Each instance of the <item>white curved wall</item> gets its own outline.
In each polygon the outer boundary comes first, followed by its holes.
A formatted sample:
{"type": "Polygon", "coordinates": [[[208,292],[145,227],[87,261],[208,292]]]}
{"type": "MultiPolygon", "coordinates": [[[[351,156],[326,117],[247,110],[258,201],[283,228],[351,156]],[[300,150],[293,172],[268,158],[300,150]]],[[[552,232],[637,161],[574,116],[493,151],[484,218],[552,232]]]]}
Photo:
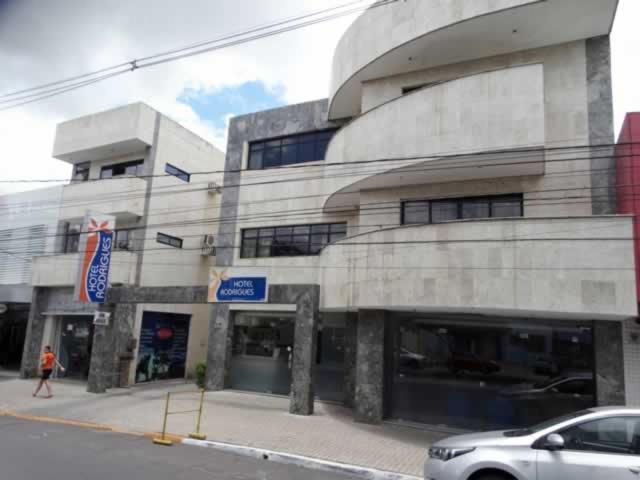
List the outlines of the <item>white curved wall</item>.
{"type": "MultiPolygon", "coordinates": [[[[529,147],[545,146],[545,117],[544,68],[540,63],[476,74],[417,91],[379,106],[356,119],[336,134],[327,151],[327,162],[345,164],[391,158],[442,156],[529,147]]],[[[335,192],[358,191],[357,182],[400,167],[433,163],[438,159],[424,159],[357,165],[357,170],[362,172],[361,176],[338,178],[327,172],[327,190],[335,192]]],[[[530,163],[523,169],[509,168],[436,171],[413,183],[447,182],[479,178],[539,174],[543,173],[542,164],[532,171],[530,163]]],[[[327,201],[326,207],[348,205],[350,200],[341,195],[335,195],[327,201]]],[[[485,164],[495,162],[490,158],[464,159],[472,165],[474,161],[485,164]]],[[[384,178],[375,188],[384,187],[384,178]]]]}
{"type": "Polygon", "coordinates": [[[573,218],[492,220],[460,222],[433,225],[400,227],[348,238],[326,248],[320,257],[321,287],[321,307],[325,309],[376,308],[451,311],[507,311],[635,316],[637,310],[632,235],[632,219],[628,217],[577,217],[573,218]],[[499,239],[550,239],[546,241],[511,242],[499,239]]]}

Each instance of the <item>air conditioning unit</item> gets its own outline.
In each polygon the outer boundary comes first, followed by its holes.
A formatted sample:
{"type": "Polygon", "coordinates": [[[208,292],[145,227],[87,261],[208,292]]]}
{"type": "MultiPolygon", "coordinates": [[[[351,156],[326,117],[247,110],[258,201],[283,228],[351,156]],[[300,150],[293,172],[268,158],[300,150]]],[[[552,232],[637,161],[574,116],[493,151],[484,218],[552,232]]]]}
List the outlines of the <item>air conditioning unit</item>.
{"type": "Polygon", "coordinates": [[[203,237],[201,251],[202,256],[215,256],[216,254],[215,240],[215,236],[211,234],[208,234],[203,237]]]}
{"type": "Polygon", "coordinates": [[[215,182],[210,182],[208,183],[207,192],[211,195],[220,194],[222,190],[220,186],[215,182]]]}

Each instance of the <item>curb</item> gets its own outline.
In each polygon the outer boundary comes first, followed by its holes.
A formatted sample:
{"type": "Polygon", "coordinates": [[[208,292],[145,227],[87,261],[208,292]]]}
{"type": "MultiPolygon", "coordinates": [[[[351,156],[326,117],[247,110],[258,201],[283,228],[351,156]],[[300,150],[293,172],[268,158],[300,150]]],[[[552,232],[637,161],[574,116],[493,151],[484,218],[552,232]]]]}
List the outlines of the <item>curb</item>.
{"type": "Polygon", "coordinates": [[[55,424],[72,426],[91,429],[101,431],[113,431],[119,433],[117,430],[110,426],[87,422],[58,418],[39,416],[24,414],[8,411],[0,411],[0,417],[10,417],[22,420],[33,421],[55,424]]]}
{"type": "Polygon", "coordinates": [[[314,458],[237,445],[219,442],[188,439],[184,439],[181,443],[185,445],[189,445],[213,449],[224,452],[279,463],[294,465],[310,469],[334,473],[340,473],[358,477],[367,480],[423,480],[415,476],[379,470],[353,465],[322,460],[314,458]]]}

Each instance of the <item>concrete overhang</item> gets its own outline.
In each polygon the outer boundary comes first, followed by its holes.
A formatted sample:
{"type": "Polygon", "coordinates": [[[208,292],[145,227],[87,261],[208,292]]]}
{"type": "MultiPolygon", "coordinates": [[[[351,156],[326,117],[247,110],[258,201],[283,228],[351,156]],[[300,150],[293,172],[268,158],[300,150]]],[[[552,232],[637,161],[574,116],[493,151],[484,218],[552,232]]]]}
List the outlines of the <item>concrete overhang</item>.
{"type": "Polygon", "coordinates": [[[334,56],[328,115],[330,120],[353,117],[361,113],[362,83],[369,80],[492,56],[570,42],[610,34],[619,0],[538,0],[517,4],[508,8],[489,10],[482,14],[468,15],[457,22],[450,22],[454,12],[446,12],[442,19],[420,22],[415,18],[411,28],[400,31],[401,24],[386,25],[376,19],[376,15],[388,15],[391,22],[404,15],[401,9],[417,8],[410,2],[397,2],[367,10],[352,24],[339,43],[334,56]],[[383,29],[399,29],[390,32],[383,29]]]}
{"type": "Polygon", "coordinates": [[[489,152],[477,154],[457,156],[444,159],[432,159],[419,162],[412,160],[410,165],[393,168],[377,173],[353,183],[329,196],[324,205],[325,212],[333,209],[358,208],[360,201],[360,192],[365,191],[430,184],[521,176],[536,176],[545,174],[545,152],[542,146],[538,149],[517,150],[498,152],[489,152]]]}
{"type": "Polygon", "coordinates": [[[156,112],[145,104],[138,103],[64,122],[57,126],[53,152],[53,157],[73,164],[145,152],[146,148],[152,145],[155,128],[156,112]]]}

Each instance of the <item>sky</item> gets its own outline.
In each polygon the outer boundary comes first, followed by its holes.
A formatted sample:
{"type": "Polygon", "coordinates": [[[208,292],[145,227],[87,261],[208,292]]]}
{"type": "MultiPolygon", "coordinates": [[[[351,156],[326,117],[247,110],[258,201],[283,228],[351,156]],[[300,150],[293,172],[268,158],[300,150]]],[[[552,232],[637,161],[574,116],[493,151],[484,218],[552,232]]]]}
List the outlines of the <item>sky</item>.
{"type": "MultiPolygon", "coordinates": [[[[239,46],[137,71],[49,99],[0,113],[0,180],[70,178],[71,165],[51,158],[55,126],[59,122],[142,100],[205,138],[222,150],[226,148],[226,128],[229,118],[239,114],[327,97],[331,61],[338,39],[353,20],[350,16],[239,46]]],[[[346,3],[346,0],[46,0],[0,0],[0,94],[42,84],[158,52],[258,26],[265,23],[346,3]]],[[[612,37],[612,53],[616,132],[620,127],[625,111],[640,111],[640,0],[621,0],[612,37]]],[[[0,184],[0,194],[43,187],[41,183],[0,184]]]]}

